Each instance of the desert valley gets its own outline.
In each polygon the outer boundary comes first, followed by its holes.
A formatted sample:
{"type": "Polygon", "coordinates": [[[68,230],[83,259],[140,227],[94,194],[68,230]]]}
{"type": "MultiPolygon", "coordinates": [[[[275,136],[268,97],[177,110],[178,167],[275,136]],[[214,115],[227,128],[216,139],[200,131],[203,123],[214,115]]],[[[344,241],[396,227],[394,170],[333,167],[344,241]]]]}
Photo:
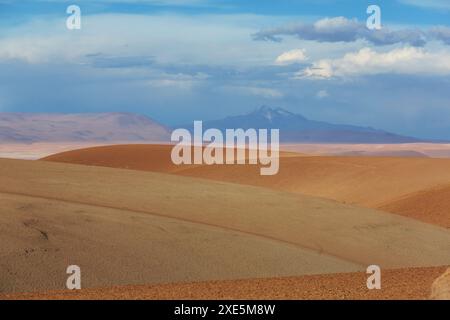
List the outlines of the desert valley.
{"type": "MultiPolygon", "coordinates": [[[[216,126],[223,129],[228,126],[265,128],[292,127],[287,136],[282,129],[277,175],[261,175],[259,165],[215,164],[175,164],[171,156],[175,146],[168,141],[170,129],[147,117],[124,113],[69,115],[36,114],[3,114],[0,168],[1,181],[0,190],[0,299],[339,299],[425,299],[431,296],[432,284],[450,266],[450,158],[445,157],[449,144],[403,137],[373,129],[314,122],[283,110],[264,107],[246,115],[208,123],[204,127],[216,126]],[[80,266],[82,290],[69,291],[66,287],[66,268],[71,265],[80,266]],[[366,268],[371,265],[381,267],[382,290],[368,290],[366,268]],[[324,139],[321,143],[307,141],[309,136],[324,139]]],[[[192,154],[203,153],[202,147],[192,147],[192,154]]],[[[256,156],[247,150],[244,157],[256,156]]]]}
{"type": "MultiPolygon", "coordinates": [[[[450,300],[450,1],[396,0],[370,4],[366,1],[218,0],[92,0],[75,3],[59,0],[0,0],[0,300],[153,300],[140,303],[146,315],[156,319],[221,318],[220,307],[227,306],[227,316],[292,319],[311,306],[313,312],[354,313],[353,304],[329,304],[298,300],[450,300]],[[338,310],[345,305],[353,310],[338,310]]],[[[139,308],[100,306],[102,317],[108,311],[128,317],[139,308]]],[[[413,302],[406,308],[399,304],[402,311],[433,313],[413,302]]],[[[39,314],[36,308],[17,308],[16,301],[7,304],[15,311],[26,310],[39,314]]],[[[386,313],[378,303],[363,311],[376,309],[382,317],[386,313]]],[[[46,305],[43,315],[51,313],[46,305]]]]}
{"type": "Polygon", "coordinates": [[[174,165],[170,160],[171,145],[153,144],[119,144],[71,150],[34,160],[0,159],[1,248],[0,297],[4,299],[98,299],[243,299],[424,299],[430,296],[432,284],[450,265],[450,201],[450,159],[411,157],[321,156],[289,151],[280,152],[280,172],[273,176],[260,176],[258,167],[233,165],[174,165]],[[83,291],[65,291],[66,267],[72,264],[81,266],[83,291]],[[382,268],[383,290],[367,290],[365,269],[372,263],[382,268]]]}

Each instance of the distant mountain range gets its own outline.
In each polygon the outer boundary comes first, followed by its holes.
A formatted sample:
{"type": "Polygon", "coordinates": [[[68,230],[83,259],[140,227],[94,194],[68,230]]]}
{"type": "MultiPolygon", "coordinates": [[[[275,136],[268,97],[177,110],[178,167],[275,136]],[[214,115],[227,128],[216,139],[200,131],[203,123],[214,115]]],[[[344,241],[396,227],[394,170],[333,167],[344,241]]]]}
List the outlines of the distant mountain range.
{"type": "MultiPolygon", "coordinates": [[[[203,122],[203,129],[216,128],[222,131],[228,128],[240,128],[244,129],[255,128],[280,129],[280,139],[282,142],[321,143],[400,143],[425,142],[417,138],[399,135],[369,127],[365,127],[349,125],[333,124],[325,122],[310,120],[301,115],[290,112],[281,108],[273,108],[265,106],[245,115],[233,116],[227,117],[223,119],[203,122]]],[[[192,124],[184,126],[192,131],[192,124]]]]}
{"type": "Polygon", "coordinates": [[[54,114],[18,113],[0,113],[0,143],[22,143],[45,142],[118,142],[122,141],[130,142],[135,141],[150,142],[155,141],[159,142],[168,141],[170,138],[170,131],[164,126],[145,116],[128,113],[54,114]]]}
{"type": "MultiPolygon", "coordinates": [[[[129,113],[42,114],[30,113],[0,113],[0,143],[66,142],[144,142],[169,142],[171,130],[146,116],[129,113]]],[[[368,127],[336,124],[311,120],[299,115],[280,108],[272,108],[264,106],[248,114],[228,117],[223,119],[203,122],[203,129],[216,128],[220,130],[239,128],[246,129],[253,128],[280,129],[280,142],[291,143],[397,143],[426,142],[417,138],[400,135],[368,127]]],[[[181,127],[192,130],[193,123],[181,127]]]]}

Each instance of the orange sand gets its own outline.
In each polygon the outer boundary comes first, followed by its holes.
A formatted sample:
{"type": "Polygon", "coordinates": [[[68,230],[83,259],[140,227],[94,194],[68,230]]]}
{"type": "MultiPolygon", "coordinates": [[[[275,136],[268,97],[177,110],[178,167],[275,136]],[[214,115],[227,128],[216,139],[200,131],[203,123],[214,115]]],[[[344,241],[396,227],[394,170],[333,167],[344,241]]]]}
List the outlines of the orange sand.
{"type": "Polygon", "coordinates": [[[326,157],[320,156],[310,157],[286,153],[281,154],[279,174],[272,176],[260,176],[258,165],[217,165],[213,166],[199,165],[174,166],[170,158],[171,145],[120,145],[115,146],[98,147],[66,152],[43,158],[47,161],[51,161],[159,172],[266,187],[284,191],[328,198],[342,202],[380,209],[446,227],[450,228],[450,200],[447,195],[450,188],[450,159],[412,158],[343,157],[326,157]]]}

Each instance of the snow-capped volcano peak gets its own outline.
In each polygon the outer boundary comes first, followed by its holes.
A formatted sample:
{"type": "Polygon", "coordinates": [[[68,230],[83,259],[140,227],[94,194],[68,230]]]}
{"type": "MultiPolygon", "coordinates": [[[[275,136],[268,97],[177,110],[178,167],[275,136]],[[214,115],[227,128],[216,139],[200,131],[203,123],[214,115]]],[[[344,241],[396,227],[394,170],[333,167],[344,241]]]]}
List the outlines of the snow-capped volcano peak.
{"type": "Polygon", "coordinates": [[[251,113],[253,116],[258,115],[272,122],[272,120],[279,118],[290,117],[294,116],[298,117],[298,115],[296,115],[284,109],[280,108],[274,108],[267,106],[262,106],[251,113]]]}

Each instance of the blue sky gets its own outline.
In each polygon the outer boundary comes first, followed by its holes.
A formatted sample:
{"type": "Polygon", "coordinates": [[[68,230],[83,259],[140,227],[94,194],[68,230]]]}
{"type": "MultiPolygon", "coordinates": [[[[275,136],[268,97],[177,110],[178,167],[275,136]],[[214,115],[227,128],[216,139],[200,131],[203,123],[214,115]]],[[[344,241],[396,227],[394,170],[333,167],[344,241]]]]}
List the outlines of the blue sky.
{"type": "Polygon", "coordinates": [[[442,0],[341,1],[325,0],[238,1],[176,0],[83,0],[75,1],[53,0],[0,0],[0,112],[96,112],[125,111],[145,114],[169,125],[188,123],[195,119],[206,120],[248,112],[262,105],[280,107],[319,120],[370,126],[419,137],[450,139],[450,1],[442,0]],[[82,13],[82,30],[66,29],[66,7],[72,4],[80,6],[82,13]],[[372,3],[381,7],[382,30],[368,30],[365,25],[367,17],[366,9],[372,3]]]}

